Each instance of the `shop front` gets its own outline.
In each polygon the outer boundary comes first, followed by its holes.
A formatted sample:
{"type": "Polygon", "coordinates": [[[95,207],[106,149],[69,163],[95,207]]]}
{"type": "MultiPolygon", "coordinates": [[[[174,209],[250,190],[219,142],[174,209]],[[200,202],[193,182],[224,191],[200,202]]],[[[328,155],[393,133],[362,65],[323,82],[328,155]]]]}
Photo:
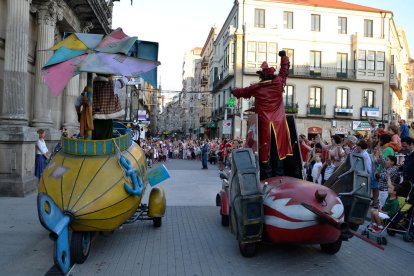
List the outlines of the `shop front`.
{"type": "Polygon", "coordinates": [[[309,127],[307,130],[307,136],[308,140],[310,140],[315,139],[318,135],[322,136],[322,128],[314,126],[313,127],[309,127]]]}
{"type": "Polygon", "coordinates": [[[204,132],[207,136],[207,137],[211,139],[214,138],[218,137],[217,128],[217,122],[213,121],[209,121],[206,128],[205,128],[204,132]]]}

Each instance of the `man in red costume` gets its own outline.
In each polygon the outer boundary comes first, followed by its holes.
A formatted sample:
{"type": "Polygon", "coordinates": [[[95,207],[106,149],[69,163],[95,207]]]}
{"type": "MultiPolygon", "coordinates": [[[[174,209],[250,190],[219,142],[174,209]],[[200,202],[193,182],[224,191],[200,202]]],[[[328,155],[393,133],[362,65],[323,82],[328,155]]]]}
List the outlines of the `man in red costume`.
{"type": "Polygon", "coordinates": [[[293,155],[289,131],[284,108],[283,97],[284,88],[288,74],[290,63],[285,51],[280,51],[279,56],[281,57],[280,70],[278,75],[274,75],[275,71],[273,67],[269,68],[267,62],[263,62],[261,67],[263,71],[258,71],[260,82],[245,88],[237,88],[233,89],[232,94],[239,99],[241,97],[246,98],[255,97],[255,111],[258,115],[259,154],[261,174],[261,179],[265,179],[277,175],[284,175],[283,160],[289,155],[293,155]]]}

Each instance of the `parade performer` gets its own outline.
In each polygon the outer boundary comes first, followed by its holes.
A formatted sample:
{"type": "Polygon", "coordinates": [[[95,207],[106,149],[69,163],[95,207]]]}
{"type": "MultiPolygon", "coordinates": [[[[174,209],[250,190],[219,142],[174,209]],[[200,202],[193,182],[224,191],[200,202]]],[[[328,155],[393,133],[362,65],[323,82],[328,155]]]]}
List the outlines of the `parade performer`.
{"type": "Polygon", "coordinates": [[[233,89],[232,94],[237,98],[241,97],[246,98],[255,97],[255,111],[258,115],[259,154],[261,175],[261,179],[265,179],[277,175],[284,175],[283,160],[289,155],[293,155],[289,131],[284,108],[283,97],[284,88],[288,74],[290,63],[285,51],[280,51],[279,56],[281,57],[280,70],[278,75],[274,75],[275,71],[274,67],[269,67],[266,61],[261,66],[262,70],[257,72],[260,78],[260,82],[245,88],[237,88],[233,89]]]}

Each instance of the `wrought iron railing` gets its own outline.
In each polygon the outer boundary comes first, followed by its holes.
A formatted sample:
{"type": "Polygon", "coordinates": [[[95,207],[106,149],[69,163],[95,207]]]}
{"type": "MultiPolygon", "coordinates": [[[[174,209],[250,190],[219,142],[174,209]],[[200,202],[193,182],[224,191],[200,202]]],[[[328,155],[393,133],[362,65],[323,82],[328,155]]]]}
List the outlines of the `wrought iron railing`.
{"type": "Polygon", "coordinates": [[[285,113],[290,114],[297,114],[298,112],[298,103],[293,104],[292,102],[292,104],[288,104],[287,106],[286,103],[284,107],[285,109],[285,113]]]}
{"type": "Polygon", "coordinates": [[[315,115],[322,116],[326,114],[326,105],[318,106],[307,104],[307,115],[315,115]]]}
{"type": "Polygon", "coordinates": [[[355,70],[351,69],[347,69],[347,70],[335,67],[315,67],[304,65],[293,65],[289,70],[289,74],[292,76],[314,77],[327,78],[331,78],[335,79],[339,78],[344,79],[356,79],[355,70]]]}

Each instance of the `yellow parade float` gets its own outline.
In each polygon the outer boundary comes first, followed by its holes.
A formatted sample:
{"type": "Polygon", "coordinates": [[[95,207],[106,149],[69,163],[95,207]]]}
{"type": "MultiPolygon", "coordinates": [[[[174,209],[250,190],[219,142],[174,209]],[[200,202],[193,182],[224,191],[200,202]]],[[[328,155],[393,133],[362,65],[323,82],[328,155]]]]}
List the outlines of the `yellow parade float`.
{"type": "MultiPolygon", "coordinates": [[[[92,140],[92,129],[81,127],[82,137],[75,138],[63,137],[45,169],[39,181],[37,203],[39,219],[42,225],[51,232],[51,237],[55,241],[54,262],[63,274],[67,274],[72,264],[85,262],[89,254],[91,238],[95,232],[112,232],[123,224],[133,223],[138,220],[152,220],[154,227],[160,227],[165,211],[166,201],[163,189],[154,186],[169,177],[168,170],[162,165],[148,171],[144,151],[132,141],[131,130],[119,123],[112,136],[107,139],[92,140]],[[148,204],[142,204],[142,196],[151,187],[148,204]]],[[[71,34],[52,48],[55,52],[43,69],[43,76],[52,93],[57,96],[72,77],[81,72],[88,72],[87,99],[92,103],[93,95],[92,73],[114,75],[135,76],[153,69],[160,64],[155,60],[138,58],[139,54],[131,54],[131,48],[136,47],[137,38],[125,35],[120,28],[107,36],[92,34],[71,34]]],[[[87,113],[92,114],[93,104],[89,104],[87,113]]]]}

